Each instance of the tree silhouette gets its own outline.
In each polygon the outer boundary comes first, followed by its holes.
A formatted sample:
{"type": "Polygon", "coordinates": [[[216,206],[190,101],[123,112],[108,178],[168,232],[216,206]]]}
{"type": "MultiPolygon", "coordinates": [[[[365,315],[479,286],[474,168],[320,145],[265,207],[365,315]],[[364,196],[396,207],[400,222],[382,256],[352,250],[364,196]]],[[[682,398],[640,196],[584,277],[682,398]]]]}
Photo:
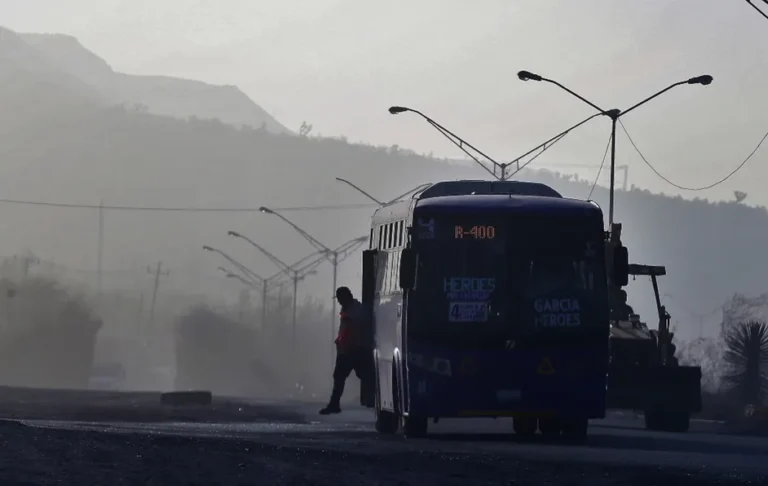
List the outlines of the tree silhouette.
{"type": "Polygon", "coordinates": [[[305,121],[303,121],[300,126],[299,131],[299,135],[303,137],[308,137],[313,128],[313,124],[309,124],[305,121]]]}
{"type": "Polygon", "coordinates": [[[764,365],[768,364],[768,325],[764,322],[755,320],[735,324],[725,336],[725,346],[724,361],[727,367],[726,373],[724,377],[725,383],[744,404],[759,404],[768,394],[768,377],[763,370],[764,365]]]}

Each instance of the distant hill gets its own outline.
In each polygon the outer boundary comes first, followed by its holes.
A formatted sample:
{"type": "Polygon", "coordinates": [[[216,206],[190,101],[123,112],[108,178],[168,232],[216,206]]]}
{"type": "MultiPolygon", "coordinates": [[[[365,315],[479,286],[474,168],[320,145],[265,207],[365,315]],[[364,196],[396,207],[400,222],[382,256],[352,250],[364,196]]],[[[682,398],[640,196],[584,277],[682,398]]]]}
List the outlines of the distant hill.
{"type": "Polygon", "coordinates": [[[95,90],[103,99],[111,104],[124,104],[155,114],[184,118],[194,116],[203,119],[218,119],[225,123],[236,125],[247,125],[256,128],[262,127],[271,133],[282,134],[291,132],[235,86],[216,86],[197,81],[164,76],[142,76],[123,74],[114,71],[107,62],[87,49],[75,37],[59,34],[19,34],[17,38],[37,52],[35,56],[66,73],[70,74],[95,90]]]}
{"type": "Polygon", "coordinates": [[[10,30],[0,27],[0,108],[6,115],[0,117],[0,130],[24,125],[28,121],[34,121],[43,116],[54,117],[59,113],[85,112],[88,108],[101,105],[104,101],[97,91],[75,76],[62,70],[45,55],[29,45],[19,36],[10,30]]]}

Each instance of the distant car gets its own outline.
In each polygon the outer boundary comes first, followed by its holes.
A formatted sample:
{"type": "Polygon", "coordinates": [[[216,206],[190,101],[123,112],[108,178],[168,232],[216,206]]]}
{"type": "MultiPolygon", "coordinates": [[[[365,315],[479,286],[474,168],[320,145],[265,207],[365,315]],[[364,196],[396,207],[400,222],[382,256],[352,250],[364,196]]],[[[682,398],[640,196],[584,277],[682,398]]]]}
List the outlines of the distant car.
{"type": "Polygon", "coordinates": [[[89,389],[98,390],[119,390],[123,388],[126,380],[126,375],[124,367],[120,363],[108,362],[103,363],[94,363],[89,381],[89,389]]]}

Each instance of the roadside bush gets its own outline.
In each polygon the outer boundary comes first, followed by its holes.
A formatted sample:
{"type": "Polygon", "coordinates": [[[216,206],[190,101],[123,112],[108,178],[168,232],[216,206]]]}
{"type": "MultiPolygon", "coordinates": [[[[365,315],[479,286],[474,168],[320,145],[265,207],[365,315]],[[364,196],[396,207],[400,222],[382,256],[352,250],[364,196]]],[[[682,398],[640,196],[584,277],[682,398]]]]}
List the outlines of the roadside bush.
{"type": "Polygon", "coordinates": [[[196,306],[178,319],[176,330],[176,372],[175,389],[180,390],[198,389],[210,391],[217,395],[244,396],[252,394],[254,385],[254,360],[253,345],[255,338],[254,330],[245,327],[230,317],[205,306],[196,306]]]}
{"type": "MultiPolygon", "coordinates": [[[[291,298],[285,297],[282,302],[270,301],[264,323],[260,307],[240,308],[234,310],[216,309],[205,306],[195,306],[178,319],[176,330],[176,390],[206,389],[218,394],[267,398],[282,398],[291,397],[304,400],[321,401],[327,400],[331,391],[332,367],[335,356],[330,316],[322,301],[307,299],[298,307],[294,342],[291,298]]],[[[359,403],[359,384],[354,374],[348,380],[343,401],[350,403],[359,403]]]]}
{"type": "Polygon", "coordinates": [[[102,323],[82,297],[74,294],[55,280],[35,277],[18,280],[3,279],[0,283],[0,322],[2,322],[0,350],[0,383],[11,386],[45,387],[50,388],[87,388],[93,362],[96,337],[102,323]]]}

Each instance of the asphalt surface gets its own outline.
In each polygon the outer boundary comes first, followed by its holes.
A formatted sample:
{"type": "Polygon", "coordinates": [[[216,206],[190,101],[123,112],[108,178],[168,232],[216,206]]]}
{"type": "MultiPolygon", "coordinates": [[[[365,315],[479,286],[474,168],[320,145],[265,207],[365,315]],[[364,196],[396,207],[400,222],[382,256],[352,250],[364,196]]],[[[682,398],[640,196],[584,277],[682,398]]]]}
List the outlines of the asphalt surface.
{"type": "MultiPolygon", "coordinates": [[[[0,484],[284,484],[473,485],[478,484],[549,485],[651,485],[768,484],[768,439],[730,435],[717,423],[695,422],[688,435],[645,431],[638,417],[618,416],[592,424],[587,445],[571,446],[537,440],[526,443],[515,440],[509,420],[471,419],[430,424],[430,438],[379,437],[373,430],[371,411],[350,409],[338,416],[322,417],[316,414],[318,406],[293,402],[239,402],[223,399],[212,407],[195,407],[166,411],[162,421],[154,410],[151,421],[142,419],[140,401],[149,409],[157,408],[152,394],[137,399],[135,394],[101,396],[102,409],[90,421],[84,412],[78,418],[55,412],[55,404],[48,402],[51,418],[44,417],[45,397],[41,391],[36,401],[16,402],[17,410],[0,399],[0,414],[15,410],[15,419],[0,421],[0,433],[5,453],[0,469],[0,484]],[[113,419],[104,415],[103,408],[111,410],[113,419]],[[24,407],[33,411],[25,418],[24,407]]],[[[76,392],[71,392],[70,408],[75,410],[78,401],[94,404],[95,398],[76,392]]]]}

